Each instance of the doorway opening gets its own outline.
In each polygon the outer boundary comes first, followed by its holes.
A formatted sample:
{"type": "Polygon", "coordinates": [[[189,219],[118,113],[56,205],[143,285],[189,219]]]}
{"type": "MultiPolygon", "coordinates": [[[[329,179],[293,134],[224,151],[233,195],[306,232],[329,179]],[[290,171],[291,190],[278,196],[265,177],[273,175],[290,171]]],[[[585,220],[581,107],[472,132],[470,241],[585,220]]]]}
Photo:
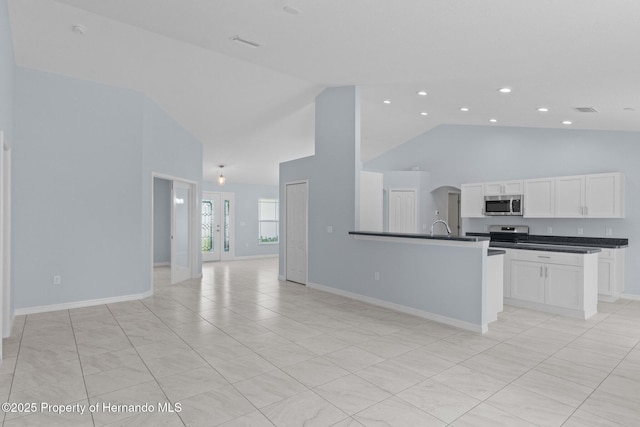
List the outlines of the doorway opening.
{"type": "Polygon", "coordinates": [[[285,280],[307,285],[307,267],[308,261],[307,256],[308,250],[307,246],[308,234],[308,181],[296,182],[285,184],[285,280]]]}
{"type": "Polygon", "coordinates": [[[448,198],[447,221],[450,228],[453,236],[460,236],[462,231],[461,230],[461,215],[460,208],[461,192],[448,192],[448,198]]]}
{"type": "Polygon", "coordinates": [[[197,187],[196,183],[175,177],[153,174],[152,179],[152,252],[153,266],[164,265],[170,265],[170,283],[173,284],[198,277],[199,225],[197,187]]]}

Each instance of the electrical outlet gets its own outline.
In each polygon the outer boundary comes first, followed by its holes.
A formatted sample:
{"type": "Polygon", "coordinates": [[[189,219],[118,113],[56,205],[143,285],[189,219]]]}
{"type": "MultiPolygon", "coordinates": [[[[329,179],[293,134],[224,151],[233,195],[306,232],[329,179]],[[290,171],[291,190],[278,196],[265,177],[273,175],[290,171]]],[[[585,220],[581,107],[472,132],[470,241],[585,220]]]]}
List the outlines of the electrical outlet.
{"type": "Polygon", "coordinates": [[[553,228],[549,226],[548,228],[547,226],[547,232],[548,234],[552,234],[553,232],[553,228]]]}
{"type": "Polygon", "coordinates": [[[380,273],[378,272],[374,272],[374,280],[378,281],[380,278],[380,273]]]}
{"type": "Polygon", "coordinates": [[[579,227],[577,230],[577,234],[579,235],[583,235],[584,233],[584,231],[582,227],[579,227]]]}
{"type": "Polygon", "coordinates": [[[606,236],[612,236],[613,232],[612,228],[606,228],[605,231],[606,236]]]}
{"type": "Polygon", "coordinates": [[[333,233],[333,227],[331,226],[327,226],[327,233],[333,233]]]}
{"type": "Polygon", "coordinates": [[[61,283],[61,276],[59,275],[54,275],[53,278],[53,285],[60,285],[61,283]]]}

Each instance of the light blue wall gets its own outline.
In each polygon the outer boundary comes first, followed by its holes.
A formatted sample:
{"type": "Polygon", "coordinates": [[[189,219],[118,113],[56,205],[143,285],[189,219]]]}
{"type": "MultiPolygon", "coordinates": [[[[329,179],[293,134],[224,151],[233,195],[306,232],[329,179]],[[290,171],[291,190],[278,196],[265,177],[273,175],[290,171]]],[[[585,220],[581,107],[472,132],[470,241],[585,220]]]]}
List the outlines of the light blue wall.
{"type": "Polygon", "coordinates": [[[626,219],[543,219],[503,218],[469,219],[463,221],[463,231],[483,231],[491,224],[529,224],[532,234],[547,234],[547,227],[551,226],[555,235],[576,236],[578,227],[583,227],[585,236],[605,237],[605,228],[613,228],[613,237],[629,238],[630,245],[627,251],[626,278],[625,293],[640,295],[640,265],[631,261],[640,256],[640,249],[637,244],[640,237],[640,132],[625,132],[478,126],[442,125],[366,163],[365,167],[378,170],[409,170],[415,166],[431,173],[431,189],[447,185],[459,188],[462,183],[491,181],[619,171],[626,174],[626,219]]]}
{"type": "Polygon", "coordinates": [[[154,178],[154,191],[153,198],[154,202],[153,219],[154,222],[153,226],[154,234],[153,238],[154,246],[154,264],[170,264],[171,260],[171,181],[159,178],[154,178]]]}
{"type": "Polygon", "coordinates": [[[255,184],[235,184],[227,182],[223,187],[216,184],[218,183],[204,181],[204,191],[219,192],[227,192],[234,193],[235,205],[235,217],[234,240],[234,249],[236,257],[255,257],[273,255],[277,255],[279,250],[279,244],[258,244],[258,200],[262,198],[279,199],[278,187],[274,186],[255,184]]]}
{"type": "MultiPolygon", "coordinates": [[[[478,325],[482,323],[482,292],[485,285],[484,276],[486,257],[482,248],[468,248],[365,241],[356,239],[347,233],[356,229],[357,178],[361,169],[359,157],[360,149],[359,90],[354,87],[329,88],[316,97],[316,151],[317,155],[280,164],[280,186],[281,218],[284,218],[285,190],[287,182],[309,180],[308,231],[308,281],[340,291],[389,302],[478,325]],[[380,280],[374,280],[374,272],[379,272],[380,280]],[[327,232],[327,226],[333,226],[333,233],[327,232]],[[466,265],[463,270],[458,265],[466,265]]],[[[284,244],[280,248],[280,275],[285,275],[284,244]]],[[[281,235],[284,236],[284,223],[281,221],[281,235]]]]}
{"type": "MultiPolygon", "coordinates": [[[[152,174],[159,174],[195,183],[196,206],[199,212],[201,199],[202,183],[202,145],[199,141],[152,100],[145,97],[143,115],[143,138],[141,143],[143,148],[142,179],[141,184],[143,196],[142,213],[144,224],[142,231],[142,242],[149,248],[152,230],[150,222],[152,205],[151,200],[152,174]]],[[[143,265],[150,266],[153,262],[152,251],[144,249],[143,254],[143,265]]],[[[201,253],[198,249],[196,263],[198,271],[201,272],[201,253]]],[[[200,229],[200,215],[197,215],[196,229],[200,229]]],[[[200,245],[199,238],[195,245],[200,245]]]]}
{"type": "Polygon", "coordinates": [[[14,98],[13,91],[15,62],[14,58],[12,37],[10,29],[10,25],[7,0],[0,0],[0,131],[2,129],[10,142],[13,135],[13,106],[14,98]]]}
{"type": "Polygon", "coordinates": [[[13,190],[14,294],[16,309],[144,293],[151,289],[152,250],[151,245],[151,171],[186,177],[201,184],[202,163],[201,145],[183,130],[156,105],[140,93],[39,71],[18,67],[16,72],[13,162],[13,190]],[[62,284],[56,287],[52,284],[52,275],[62,275],[62,284]]]}
{"type": "Polygon", "coordinates": [[[142,122],[143,96],[137,93],[19,67],[16,74],[15,144],[13,150],[13,193],[14,291],[16,308],[38,306],[140,293],[149,290],[148,273],[141,256],[143,219],[141,215],[142,205],[142,122]],[[61,275],[61,286],[52,286],[52,275],[61,275]]]}
{"type": "MultiPolygon", "coordinates": [[[[0,130],[4,131],[6,139],[13,145],[14,111],[14,82],[15,64],[12,37],[10,29],[10,24],[7,0],[0,0],[0,130]]],[[[10,294],[10,302],[11,318],[13,318],[14,300],[13,290],[10,294]]],[[[2,166],[0,164],[0,174],[2,166]]],[[[13,270],[11,274],[13,278],[13,270]]]]}

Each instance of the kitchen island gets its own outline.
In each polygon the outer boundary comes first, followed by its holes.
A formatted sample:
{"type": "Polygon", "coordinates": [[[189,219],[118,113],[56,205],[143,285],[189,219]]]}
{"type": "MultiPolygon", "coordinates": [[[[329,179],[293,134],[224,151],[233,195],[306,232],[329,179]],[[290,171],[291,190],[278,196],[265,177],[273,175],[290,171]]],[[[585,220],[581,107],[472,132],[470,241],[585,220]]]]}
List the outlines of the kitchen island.
{"type": "MultiPolygon", "coordinates": [[[[347,291],[311,284],[309,286],[335,293],[454,326],[478,332],[487,332],[489,322],[495,320],[497,304],[491,301],[488,276],[488,253],[489,239],[485,237],[453,237],[442,235],[356,231],[350,231],[357,245],[358,268],[351,269],[355,279],[351,289],[347,291]]],[[[494,255],[500,257],[500,252],[494,255]]]]}

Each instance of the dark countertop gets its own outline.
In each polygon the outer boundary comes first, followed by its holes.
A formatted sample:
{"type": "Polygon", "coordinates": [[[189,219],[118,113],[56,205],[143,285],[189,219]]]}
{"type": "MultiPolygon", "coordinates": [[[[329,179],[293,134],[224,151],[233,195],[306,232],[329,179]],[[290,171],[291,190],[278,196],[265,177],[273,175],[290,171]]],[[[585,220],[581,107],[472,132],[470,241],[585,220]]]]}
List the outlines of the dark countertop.
{"type": "Polygon", "coordinates": [[[366,236],[391,237],[436,240],[447,240],[454,241],[473,242],[486,241],[490,240],[488,236],[475,236],[465,237],[441,235],[436,235],[432,236],[428,234],[402,233],[380,232],[356,231],[349,231],[349,235],[366,236]]]}
{"type": "Polygon", "coordinates": [[[526,243],[495,242],[494,242],[490,242],[490,248],[497,248],[512,249],[557,252],[580,254],[588,254],[601,252],[601,248],[597,247],[590,247],[570,245],[550,244],[526,243]]]}
{"type": "Polygon", "coordinates": [[[505,250],[495,249],[488,249],[488,251],[487,255],[489,256],[502,255],[506,254],[506,252],[505,250]]]}
{"type": "MultiPolygon", "coordinates": [[[[590,237],[568,236],[556,236],[534,235],[530,235],[526,238],[520,239],[519,243],[531,244],[550,245],[575,246],[586,247],[592,247],[604,249],[615,249],[629,247],[628,239],[624,238],[608,238],[590,237]]],[[[469,232],[465,235],[476,237],[489,237],[489,233],[483,233],[469,232]]]]}

